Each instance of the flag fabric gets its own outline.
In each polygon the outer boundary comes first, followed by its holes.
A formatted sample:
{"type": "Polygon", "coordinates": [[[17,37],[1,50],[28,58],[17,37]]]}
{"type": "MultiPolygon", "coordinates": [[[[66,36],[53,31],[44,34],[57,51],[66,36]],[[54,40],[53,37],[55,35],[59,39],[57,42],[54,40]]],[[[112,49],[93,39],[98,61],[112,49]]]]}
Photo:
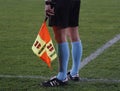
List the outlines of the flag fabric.
{"type": "Polygon", "coordinates": [[[51,68],[51,63],[57,56],[54,46],[52,40],[50,36],[50,34],[47,27],[46,21],[44,21],[40,29],[36,39],[34,43],[33,44],[32,49],[35,54],[45,62],[48,66],[49,67],[51,68]]]}

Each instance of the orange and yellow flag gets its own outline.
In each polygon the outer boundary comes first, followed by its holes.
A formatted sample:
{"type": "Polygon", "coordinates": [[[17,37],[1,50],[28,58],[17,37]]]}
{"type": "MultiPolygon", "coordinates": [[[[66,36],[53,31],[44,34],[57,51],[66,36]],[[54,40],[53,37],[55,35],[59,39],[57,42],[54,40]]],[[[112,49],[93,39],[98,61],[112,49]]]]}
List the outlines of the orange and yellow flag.
{"type": "Polygon", "coordinates": [[[44,21],[40,29],[36,39],[34,43],[33,44],[32,49],[35,54],[45,62],[48,66],[49,67],[51,67],[51,63],[57,56],[53,43],[49,33],[48,30],[47,26],[46,21],[44,21]]]}

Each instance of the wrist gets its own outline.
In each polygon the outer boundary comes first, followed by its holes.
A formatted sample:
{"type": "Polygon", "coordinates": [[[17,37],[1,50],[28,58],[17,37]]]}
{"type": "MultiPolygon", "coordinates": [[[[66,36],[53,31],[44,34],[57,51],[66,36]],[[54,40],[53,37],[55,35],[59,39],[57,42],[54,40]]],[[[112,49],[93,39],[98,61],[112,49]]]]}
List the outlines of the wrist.
{"type": "Polygon", "coordinates": [[[50,0],[44,0],[47,1],[52,1],[50,0]]]}
{"type": "Polygon", "coordinates": [[[51,0],[45,0],[45,5],[51,5],[51,0]]]}

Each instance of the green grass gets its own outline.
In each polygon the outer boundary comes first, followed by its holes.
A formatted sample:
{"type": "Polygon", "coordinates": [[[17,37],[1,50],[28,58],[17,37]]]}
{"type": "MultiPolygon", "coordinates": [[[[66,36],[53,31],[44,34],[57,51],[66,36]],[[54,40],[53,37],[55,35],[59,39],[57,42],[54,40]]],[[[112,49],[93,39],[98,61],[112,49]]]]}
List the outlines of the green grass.
{"type": "MultiPolygon", "coordinates": [[[[49,77],[56,75],[58,70],[58,62],[56,59],[52,64],[53,69],[52,71],[47,68],[47,65],[34,55],[31,49],[31,47],[35,39],[41,24],[43,22],[44,18],[44,0],[0,0],[0,74],[9,75],[35,75],[49,77]]],[[[82,0],[81,8],[79,32],[83,43],[83,59],[89,55],[116,35],[120,33],[120,16],[119,18],[120,12],[120,0],[102,0],[98,1],[94,0],[82,0]]],[[[120,83],[95,82],[82,82],[77,84],[75,83],[70,82],[70,85],[67,86],[63,88],[64,87],[52,88],[44,88],[38,85],[40,83],[45,80],[43,79],[34,79],[6,78],[0,78],[0,91],[57,91],[62,91],[60,90],[67,91],[75,91],[73,90],[80,91],[120,91],[120,83]]],[[[119,42],[115,44],[104,52],[103,54],[98,57],[82,69],[81,68],[80,74],[82,78],[98,78],[109,79],[120,79],[120,61],[119,63],[120,55],[120,40],[119,42]]],[[[53,33],[50,27],[50,32],[52,36],[53,33]]],[[[71,61],[71,57],[70,59],[70,63],[69,67],[70,69],[71,61]]],[[[55,42],[54,38],[52,37],[54,42],[55,42]]]]}

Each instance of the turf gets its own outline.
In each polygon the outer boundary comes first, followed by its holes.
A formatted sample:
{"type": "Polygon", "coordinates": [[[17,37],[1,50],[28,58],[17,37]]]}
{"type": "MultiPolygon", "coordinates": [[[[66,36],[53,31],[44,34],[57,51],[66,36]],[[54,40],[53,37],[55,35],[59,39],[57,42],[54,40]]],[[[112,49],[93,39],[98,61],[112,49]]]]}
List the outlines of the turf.
{"type": "MultiPolygon", "coordinates": [[[[39,29],[45,17],[44,16],[44,0],[0,0],[0,74],[5,75],[35,75],[49,77],[56,75],[58,70],[58,62],[56,59],[52,64],[53,70],[50,70],[45,63],[34,55],[31,49],[31,47],[35,39],[39,29]]],[[[83,59],[89,55],[104,44],[111,39],[116,35],[120,33],[120,8],[119,3],[120,5],[120,0],[102,0],[98,1],[94,0],[82,0],[81,7],[79,32],[83,43],[83,59]]],[[[16,78],[0,78],[0,91],[57,91],[62,91],[60,90],[67,91],[75,91],[73,90],[80,91],[78,90],[85,91],[119,91],[120,89],[120,83],[100,82],[87,82],[75,83],[71,82],[68,86],[64,87],[52,88],[44,88],[38,85],[40,83],[45,80],[43,79],[30,79],[22,78],[24,79],[16,78]]],[[[82,70],[81,68],[80,74],[82,78],[90,78],[116,79],[120,80],[120,61],[119,63],[120,55],[120,40],[119,42],[115,44],[94,60],[83,68],[82,70]]],[[[53,37],[53,33],[51,28],[49,28],[51,33],[54,44],[55,44],[55,41],[53,37]]],[[[70,63],[69,68],[71,67],[71,57],[70,59],[70,63]]]]}

